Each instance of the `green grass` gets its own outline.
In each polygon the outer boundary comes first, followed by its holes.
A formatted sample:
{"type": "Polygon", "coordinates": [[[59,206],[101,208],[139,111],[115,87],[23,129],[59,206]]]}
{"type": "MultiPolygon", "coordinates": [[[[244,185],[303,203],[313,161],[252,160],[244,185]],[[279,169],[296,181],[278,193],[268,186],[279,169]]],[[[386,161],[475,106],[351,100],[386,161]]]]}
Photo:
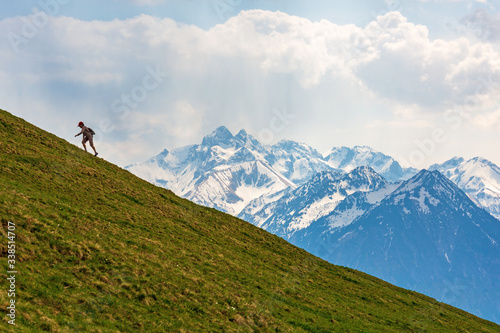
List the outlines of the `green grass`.
{"type": "Polygon", "coordinates": [[[0,331],[11,332],[327,332],[500,332],[499,326],[417,293],[402,289],[360,272],[330,264],[248,223],[218,211],[202,207],[175,196],[172,192],[152,185],[116,166],[93,156],[57,137],[41,130],[0,109],[0,218],[2,225],[0,288],[0,305],[4,310],[0,331]],[[7,324],[6,309],[9,301],[7,279],[7,221],[16,223],[17,274],[16,289],[16,328],[7,324]]]}

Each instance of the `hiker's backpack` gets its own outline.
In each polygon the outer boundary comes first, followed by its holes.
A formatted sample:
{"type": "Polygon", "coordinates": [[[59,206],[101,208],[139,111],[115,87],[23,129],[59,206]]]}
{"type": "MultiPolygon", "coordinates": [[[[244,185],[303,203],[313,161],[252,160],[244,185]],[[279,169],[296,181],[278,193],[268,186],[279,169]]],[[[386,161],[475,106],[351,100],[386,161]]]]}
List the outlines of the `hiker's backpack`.
{"type": "Polygon", "coordinates": [[[92,129],[88,127],[89,132],[93,135],[95,135],[95,133],[92,129]]]}

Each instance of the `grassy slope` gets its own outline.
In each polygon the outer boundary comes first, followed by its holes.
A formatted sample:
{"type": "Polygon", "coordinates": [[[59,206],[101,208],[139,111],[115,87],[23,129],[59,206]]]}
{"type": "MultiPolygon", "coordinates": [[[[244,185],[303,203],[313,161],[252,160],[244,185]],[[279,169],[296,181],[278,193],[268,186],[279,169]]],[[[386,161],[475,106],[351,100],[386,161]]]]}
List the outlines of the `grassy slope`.
{"type": "MultiPolygon", "coordinates": [[[[119,168],[25,122],[0,109],[0,217],[4,236],[8,220],[17,225],[17,332],[59,331],[64,332],[165,332],[209,332],[293,331],[336,332],[360,331],[369,332],[413,331],[448,332],[500,332],[498,326],[419,294],[401,289],[357,271],[332,265],[293,246],[283,240],[234,217],[193,204],[164,189],[156,187],[119,168]]],[[[1,240],[0,305],[4,310],[8,304],[6,276],[7,238],[1,240]]],[[[13,331],[4,314],[0,323],[0,331],[13,331]]]]}

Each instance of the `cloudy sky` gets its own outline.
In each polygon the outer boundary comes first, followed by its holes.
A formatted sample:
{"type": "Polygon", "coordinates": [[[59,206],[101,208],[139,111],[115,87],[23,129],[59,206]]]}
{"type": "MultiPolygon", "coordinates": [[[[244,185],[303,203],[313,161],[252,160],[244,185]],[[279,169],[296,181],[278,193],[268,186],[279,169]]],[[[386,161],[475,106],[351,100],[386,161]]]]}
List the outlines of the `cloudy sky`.
{"type": "Polygon", "coordinates": [[[243,0],[27,0],[0,3],[0,107],[77,145],[81,140],[73,137],[78,131],[76,125],[81,119],[99,133],[96,139],[100,156],[121,166],[145,160],[163,150],[200,142],[202,137],[223,124],[235,133],[243,129],[268,145],[285,138],[306,143],[323,153],[337,146],[366,145],[395,157],[404,164],[420,168],[457,156],[469,157],[482,156],[500,165],[500,3],[496,0],[425,0],[399,1],[359,0],[355,1],[243,0]]]}

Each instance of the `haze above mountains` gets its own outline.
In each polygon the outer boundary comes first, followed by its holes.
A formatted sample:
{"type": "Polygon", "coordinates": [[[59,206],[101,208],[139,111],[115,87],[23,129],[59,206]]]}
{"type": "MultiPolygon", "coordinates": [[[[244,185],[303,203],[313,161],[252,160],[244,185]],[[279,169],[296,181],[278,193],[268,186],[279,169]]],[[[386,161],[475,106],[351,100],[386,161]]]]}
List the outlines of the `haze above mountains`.
{"type": "Polygon", "coordinates": [[[411,168],[404,168],[393,158],[366,146],[336,147],[324,155],[306,144],[285,140],[271,146],[264,145],[243,130],[234,135],[225,127],[220,127],[202,139],[202,143],[163,152],[143,163],[127,166],[127,170],[152,183],[170,189],[175,193],[194,202],[232,214],[281,237],[331,262],[362,270],[400,286],[421,292],[496,322],[500,322],[500,309],[496,300],[500,298],[500,220],[500,167],[480,157],[467,160],[458,157],[421,171],[411,168]]]}

